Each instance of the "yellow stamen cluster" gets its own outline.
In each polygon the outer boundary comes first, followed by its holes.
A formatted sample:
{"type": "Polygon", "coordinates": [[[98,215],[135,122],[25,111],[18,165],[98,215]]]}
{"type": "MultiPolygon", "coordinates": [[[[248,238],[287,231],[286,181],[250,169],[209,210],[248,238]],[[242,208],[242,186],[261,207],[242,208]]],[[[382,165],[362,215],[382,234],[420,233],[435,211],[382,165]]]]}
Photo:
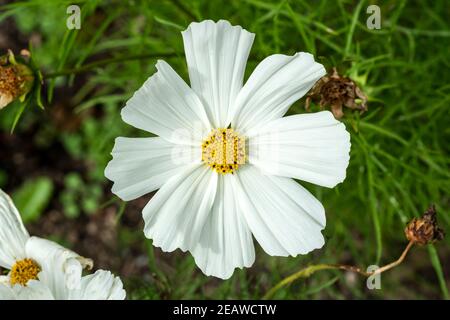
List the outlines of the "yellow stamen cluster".
{"type": "Polygon", "coordinates": [[[31,259],[25,258],[27,259],[20,260],[15,263],[11,269],[10,276],[10,281],[11,285],[19,284],[25,287],[29,280],[38,280],[38,275],[41,270],[40,266],[36,262],[31,259]]]}
{"type": "Polygon", "coordinates": [[[245,138],[238,135],[233,129],[230,128],[226,129],[214,129],[202,143],[202,161],[206,163],[212,169],[221,174],[234,173],[239,167],[239,165],[245,164],[245,138]]]}

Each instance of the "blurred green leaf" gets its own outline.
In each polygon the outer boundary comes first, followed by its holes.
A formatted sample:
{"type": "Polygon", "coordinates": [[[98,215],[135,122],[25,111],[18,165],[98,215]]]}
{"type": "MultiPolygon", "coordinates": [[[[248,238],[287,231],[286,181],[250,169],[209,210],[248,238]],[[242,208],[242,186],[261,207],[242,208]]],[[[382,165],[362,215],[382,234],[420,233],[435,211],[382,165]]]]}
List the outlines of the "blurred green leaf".
{"type": "Polygon", "coordinates": [[[76,197],[76,192],[74,192],[70,190],[65,190],[61,193],[60,197],[60,201],[63,206],[63,212],[66,217],[71,218],[77,218],[80,214],[80,210],[78,207],[76,197]]]}
{"type": "Polygon", "coordinates": [[[161,24],[165,26],[166,26],[177,29],[178,30],[183,30],[186,28],[182,26],[173,22],[167,20],[161,17],[155,16],[154,17],[155,21],[156,21],[161,24]]]}
{"type": "Polygon", "coordinates": [[[77,190],[81,188],[83,184],[83,181],[81,177],[78,173],[73,172],[68,174],[64,177],[64,183],[67,189],[77,190]]]}
{"type": "Polygon", "coordinates": [[[82,207],[84,211],[88,214],[94,214],[98,207],[98,203],[95,198],[89,197],[87,197],[83,199],[82,203],[82,207]]]}
{"type": "Polygon", "coordinates": [[[42,215],[53,195],[54,187],[52,180],[47,177],[39,177],[26,182],[17,190],[12,195],[12,197],[16,206],[21,214],[24,223],[27,223],[35,221],[42,215]]]}
{"type": "Polygon", "coordinates": [[[31,95],[27,95],[26,99],[23,102],[19,101],[19,107],[14,117],[13,123],[12,123],[10,131],[11,135],[13,133],[21,117],[23,112],[25,109],[30,103],[31,99],[31,95]]]}

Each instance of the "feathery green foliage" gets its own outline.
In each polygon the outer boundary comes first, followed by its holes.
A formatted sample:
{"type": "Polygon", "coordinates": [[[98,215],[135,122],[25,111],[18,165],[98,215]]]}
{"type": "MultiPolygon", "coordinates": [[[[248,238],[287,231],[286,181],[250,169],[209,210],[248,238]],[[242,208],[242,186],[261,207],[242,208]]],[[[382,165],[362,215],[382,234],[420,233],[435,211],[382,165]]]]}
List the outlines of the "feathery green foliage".
{"type": "MultiPolygon", "coordinates": [[[[131,245],[148,257],[148,274],[133,273],[124,279],[130,298],[167,298],[178,299],[198,298],[251,299],[260,298],[280,280],[311,264],[342,263],[364,266],[387,263],[397,258],[406,243],[402,230],[409,219],[422,213],[431,202],[436,204],[440,225],[450,231],[449,108],[450,98],[448,1],[444,0],[430,1],[380,1],[382,24],[381,30],[369,30],[366,26],[368,1],[247,0],[243,1],[142,1],[76,1],[81,7],[82,19],[81,30],[66,30],[66,7],[75,1],[32,1],[14,2],[1,8],[0,23],[12,22],[17,26],[24,48],[32,40],[34,60],[44,75],[45,83],[42,93],[44,111],[33,105],[27,106],[15,128],[15,136],[31,136],[40,151],[57,144],[73,159],[86,162],[89,169],[82,178],[87,187],[101,190],[100,195],[91,198],[91,192],[76,192],[63,184],[60,198],[78,197],[79,201],[90,202],[88,210],[81,209],[85,215],[102,209],[102,201],[108,201],[120,214],[118,226],[119,248],[124,251],[131,245]],[[332,190],[303,183],[322,201],[327,211],[326,245],[312,254],[291,258],[270,257],[257,247],[256,263],[251,269],[237,270],[231,279],[223,281],[206,277],[196,267],[192,257],[181,253],[167,254],[152,246],[144,237],[141,227],[131,227],[121,223],[129,211],[109,192],[110,184],[102,175],[116,136],[146,136],[143,132],[125,125],[120,117],[120,110],[126,101],[155,70],[156,59],[165,59],[188,81],[181,32],[192,21],[226,19],[256,34],[246,73],[247,77],[260,60],[274,53],[292,54],[298,51],[310,51],[327,69],[336,66],[339,72],[356,80],[369,98],[369,111],[361,115],[347,110],[343,120],[352,136],[351,158],[346,181],[332,190]]],[[[322,271],[278,291],[274,298],[285,299],[328,298],[448,298],[450,263],[449,239],[428,249],[414,248],[404,263],[396,269],[382,275],[382,290],[367,290],[364,278],[335,271],[322,271]]],[[[16,189],[26,181],[0,166],[0,187],[16,189]]],[[[21,105],[17,103],[0,112],[1,132],[8,132],[21,105]]],[[[289,113],[304,113],[304,99],[293,105],[289,113]]],[[[116,271],[119,276],[123,269],[118,265],[116,271]]],[[[65,206],[63,199],[57,206],[65,206]]]]}

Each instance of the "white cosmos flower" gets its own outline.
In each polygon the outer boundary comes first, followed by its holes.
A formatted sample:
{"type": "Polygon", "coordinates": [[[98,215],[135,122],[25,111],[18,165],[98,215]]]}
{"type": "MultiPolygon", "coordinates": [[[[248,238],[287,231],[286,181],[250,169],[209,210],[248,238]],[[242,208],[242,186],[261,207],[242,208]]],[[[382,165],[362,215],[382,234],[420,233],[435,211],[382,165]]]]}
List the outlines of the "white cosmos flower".
{"type": "Polygon", "coordinates": [[[109,271],[99,270],[92,275],[82,276],[82,270],[86,267],[92,268],[92,261],[81,256],[51,241],[36,237],[30,237],[23,224],[18,211],[9,196],[0,189],[0,267],[9,270],[8,275],[0,275],[0,300],[82,300],[125,299],[125,294],[121,280],[113,275],[109,271]]]}
{"type": "Polygon", "coordinates": [[[324,67],[315,61],[311,54],[301,52],[291,56],[276,54],[261,61],[243,86],[244,71],[254,35],[238,26],[232,26],[226,21],[214,22],[210,20],[192,24],[182,33],[191,87],[164,61],[156,62],[157,73],[150,77],[126,104],[121,113],[123,120],[133,126],[159,136],[147,138],[117,138],[105,175],[114,182],[112,191],[124,200],[131,200],[153,191],[159,189],[143,210],[146,236],[165,251],[183,250],[191,252],[203,273],[226,279],[231,276],[235,268],[250,267],[255,259],[253,236],[267,253],[274,256],[296,256],[324,246],[324,239],[320,231],[325,227],[324,208],[318,200],[291,178],[303,180],[327,187],[333,187],[344,180],[349,160],[350,138],[343,124],[334,119],[330,112],[323,112],[283,117],[291,105],[305,94],[325,72],[324,67]]]}

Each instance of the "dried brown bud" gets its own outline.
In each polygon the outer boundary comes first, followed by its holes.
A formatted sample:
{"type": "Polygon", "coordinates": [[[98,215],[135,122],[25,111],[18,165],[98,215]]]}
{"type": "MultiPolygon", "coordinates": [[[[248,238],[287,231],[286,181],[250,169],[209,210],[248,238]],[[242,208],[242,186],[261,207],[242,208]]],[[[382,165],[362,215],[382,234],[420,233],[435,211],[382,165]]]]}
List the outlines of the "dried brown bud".
{"type": "Polygon", "coordinates": [[[329,106],[335,118],[340,119],[344,116],[343,107],[346,107],[352,109],[360,110],[361,113],[367,111],[367,97],[351,78],[340,76],[335,68],[333,68],[331,73],[321,78],[310,91],[307,96],[305,105],[305,109],[309,108],[311,101],[318,102],[321,110],[329,106]],[[358,98],[360,101],[358,104],[358,98]]]}
{"type": "Polygon", "coordinates": [[[405,229],[405,235],[408,240],[420,245],[424,245],[432,243],[436,241],[442,240],[444,236],[444,231],[438,227],[437,222],[435,206],[433,204],[424,214],[421,218],[413,218],[407,225],[405,229]]]}
{"type": "Polygon", "coordinates": [[[8,54],[0,57],[0,110],[16,99],[23,97],[29,92],[33,84],[34,78],[32,70],[27,65],[16,62],[13,54],[9,49],[8,54]]]}

